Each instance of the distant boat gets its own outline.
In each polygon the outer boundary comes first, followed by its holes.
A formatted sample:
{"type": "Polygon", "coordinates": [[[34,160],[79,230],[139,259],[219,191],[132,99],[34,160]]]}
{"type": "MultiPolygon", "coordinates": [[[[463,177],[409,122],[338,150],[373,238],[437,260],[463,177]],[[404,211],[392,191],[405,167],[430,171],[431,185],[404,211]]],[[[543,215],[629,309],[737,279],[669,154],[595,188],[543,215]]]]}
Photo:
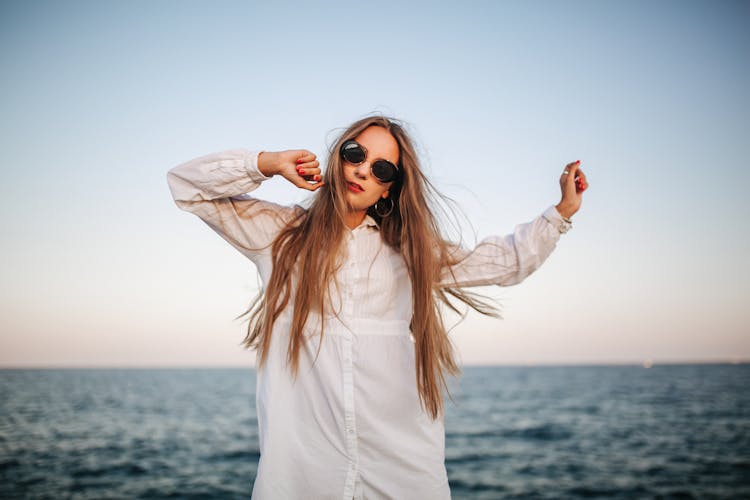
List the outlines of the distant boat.
{"type": "Polygon", "coordinates": [[[643,361],[642,366],[647,369],[652,367],[653,365],[654,364],[652,359],[647,359],[643,361]]]}

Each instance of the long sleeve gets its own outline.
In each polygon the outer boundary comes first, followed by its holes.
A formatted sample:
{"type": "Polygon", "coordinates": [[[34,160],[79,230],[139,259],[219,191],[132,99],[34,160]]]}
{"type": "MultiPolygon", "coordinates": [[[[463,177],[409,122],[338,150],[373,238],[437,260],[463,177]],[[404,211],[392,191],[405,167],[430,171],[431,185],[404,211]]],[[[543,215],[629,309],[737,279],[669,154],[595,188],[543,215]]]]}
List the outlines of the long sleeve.
{"type": "Polygon", "coordinates": [[[441,286],[466,287],[488,285],[497,285],[506,286],[518,284],[540,267],[554,249],[561,234],[570,229],[570,223],[565,221],[553,205],[531,222],[517,225],[512,235],[486,237],[473,250],[457,249],[458,263],[444,269],[441,279],[441,286]]]}
{"type": "Polygon", "coordinates": [[[252,151],[244,149],[232,149],[195,158],[174,167],[167,172],[167,181],[175,203],[181,209],[198,216],[223,238],[244,255],[255,262],[260,255],[268,250],[275,237],[300,208],[284,206],[250,197],[247,193],[256,189],[266,178],[258,168],[258,157],[261,151],[252,151]]]}

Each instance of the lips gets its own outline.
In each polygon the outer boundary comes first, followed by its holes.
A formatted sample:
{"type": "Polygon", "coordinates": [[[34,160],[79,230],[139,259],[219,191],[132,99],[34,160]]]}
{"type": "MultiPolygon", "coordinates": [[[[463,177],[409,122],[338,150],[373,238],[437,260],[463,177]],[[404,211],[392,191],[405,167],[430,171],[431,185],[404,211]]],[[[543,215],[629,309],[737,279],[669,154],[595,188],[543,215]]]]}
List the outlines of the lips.
{"type": "Polygon", "coordinates": [[[364,192],[364,189],[359,184],[352,182],[347,182],[347,185],[348,189],[354,192],[364,192]]]}

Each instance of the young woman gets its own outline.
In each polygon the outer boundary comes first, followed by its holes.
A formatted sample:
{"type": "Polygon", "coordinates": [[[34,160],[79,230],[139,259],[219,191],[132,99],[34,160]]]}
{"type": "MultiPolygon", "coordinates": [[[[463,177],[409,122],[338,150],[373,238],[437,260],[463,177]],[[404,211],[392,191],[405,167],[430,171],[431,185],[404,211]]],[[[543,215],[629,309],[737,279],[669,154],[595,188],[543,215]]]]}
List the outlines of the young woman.
{"type": "Polygon", "coordinates": [[[435,192],[420,167],[411,139],[400,122],[386,116],[369,116],[350,125],[332,146],[324,172],[314,153],[300,149],[277,152],[237,149],[201,156],[170,169],[166,178],[177,206],[196,215],[256,265],[263,283],[262,293],[245,313],[251,315],[245,345],[256,349],[257,390],[256,399],[261,454],[253,490],[253,499],[450,499],[444,456],[443,390],[446,386],[445,373],[460,374],[440,312],[441,304],[454,309],[458,300],[488,315],[495,310],[464,288],[480,285],[512,285],[520,282],[541,265],[570,226],[570,217],[579,209],[587,181],[577,162],[568,164],[560,178],[562,200],[506,237],[489,237],[469,251],[444,240],[431,204],[435,192]],[[317,192],[308,208],[280,205],[246,195],[272,176],[281,176],[300,188],[317,192]]]}

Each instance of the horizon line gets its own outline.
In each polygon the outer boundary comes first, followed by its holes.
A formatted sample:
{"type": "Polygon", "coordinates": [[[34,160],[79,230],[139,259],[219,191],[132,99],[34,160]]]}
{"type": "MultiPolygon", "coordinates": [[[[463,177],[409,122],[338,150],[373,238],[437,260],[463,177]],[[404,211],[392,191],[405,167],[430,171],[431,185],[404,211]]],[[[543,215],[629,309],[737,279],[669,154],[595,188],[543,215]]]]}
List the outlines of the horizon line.
{"type": "MultiPolygon", "coordinates": [[[[651,368],[661,365],[673,366],[682,365],[740,365],[750,363],[750,358],[735,358],[729,359],[716,359],[659,360],[655,359],[616,361],[544,361],[481,363],[468,363],[460,364],[458,368],[487,367],[610,367],[633,366],[645,368],[651,368]]],[[[85,364],[58,365],[50,364],[34,364],[0,365],[0,370],[105,370],[109,369],[138,370],[202,369],[249,369],[255,371],[254,362],[248,365],[234,364],[208,364],[204,365],[196,364],[154,364],[150,365],[116,364],[105,365],[85,364]]]]}

